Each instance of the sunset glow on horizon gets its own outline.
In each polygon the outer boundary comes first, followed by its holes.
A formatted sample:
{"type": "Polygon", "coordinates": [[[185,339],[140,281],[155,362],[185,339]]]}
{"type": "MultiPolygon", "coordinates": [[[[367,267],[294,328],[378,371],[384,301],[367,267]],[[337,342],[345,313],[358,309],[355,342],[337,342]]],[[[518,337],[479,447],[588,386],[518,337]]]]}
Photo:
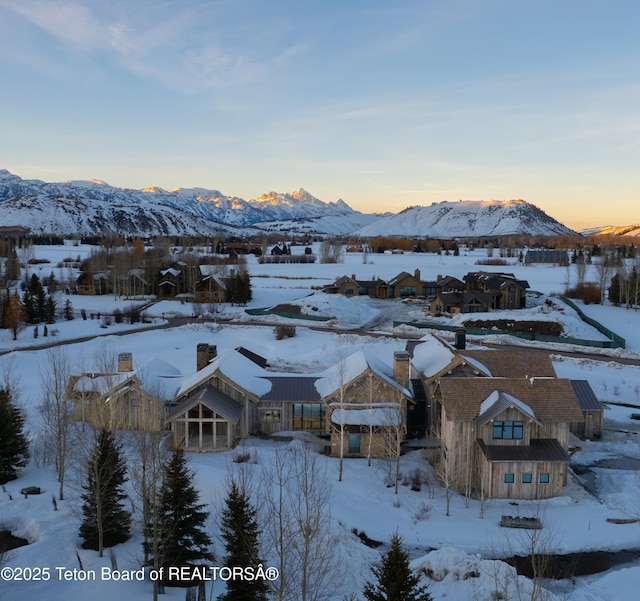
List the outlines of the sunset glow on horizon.
{"type": "Polygon", "coordinates": [[[522,2],[459,0],[431,0],[301,3],[291,0],[185,1],[88,1],[0,0],[0,75],[4,84],[0,166],[23,178],[53,182],[96,179],[121,188],[203,188],[251,200],[271,191],[291,192],[301,187],[325,202],[343,201],[363,212],[397,212],[409,206],[461,200],[525,199],[572,229],[640,223],[640,45],[637,40],[640,4],[627,0],[610,4],[588,0],[522,2]]]}

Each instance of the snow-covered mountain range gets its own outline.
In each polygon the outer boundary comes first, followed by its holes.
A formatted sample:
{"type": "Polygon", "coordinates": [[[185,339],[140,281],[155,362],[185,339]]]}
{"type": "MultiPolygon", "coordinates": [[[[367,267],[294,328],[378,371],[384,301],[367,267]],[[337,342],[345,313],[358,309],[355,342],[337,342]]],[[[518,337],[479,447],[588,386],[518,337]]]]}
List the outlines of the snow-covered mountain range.
{"type": "Polygon", "coordinates": [[[426,206],[411,207],[362,228],[355,233],[361,236],[366,237],[382,235],[401,236],[426,236],[438,238],[517,235],[521,234],[534,235],[577,235],[574,231],[561,224],[536,206],[521,200],[501,200],[479,201],[462,200],[457,202],[446,201],[426,206]]]}
{"type": "Polygon", "coordinates": [[[534,206],[521,200],[503,201],[468,201],[435,203],[426,207],[411,207],[397,214],[367,214],[356,211],[343,201],[325,202],[300,189],[292,193],[271,192],[251,200],[225,195],[218,191],[201,188],[181,188],[173,190],[158,188],[130,189],[114,187],[98,180],[47,183],[39,180],[26,180],[0,168],[0,224],[4,226],[23,226],[35,233],[55,233],[61,235],[94,235],[110,229],[126,235],[181,235],[250,234],[262,231],[335,235],[433,237],[438,238],[509,235],[518,234],[541,235],[576,234],[534,206]]]}
{"type": "Polygon", "coordinates": [[[379,216],[366,216],[352,209],[342,200],[332,203],[325,203],[302,189],[289,194],[269,193],[249,201],[233,196],[225,196],[220,191],[200,188],[165,190],[161,188],[146,188],[141,190],[117,188],[98,180],[47,183],[39,180],[25,180],[5,170],[0,170],[0,223],[6,226],[19,225],[30,228],[33,233],[97,234],[107,229],[114,229],[120,233],[134,235],[182,235],[226,233],[257,233],[253,228],[266,222],[300,220],[319,221],[317,229],[311,226],[311,230],[334,234],[352,231],[373,220],[379,216]],[[331,230],[331,222],[323,223],[328,218],[336,219],[331,230]]]}

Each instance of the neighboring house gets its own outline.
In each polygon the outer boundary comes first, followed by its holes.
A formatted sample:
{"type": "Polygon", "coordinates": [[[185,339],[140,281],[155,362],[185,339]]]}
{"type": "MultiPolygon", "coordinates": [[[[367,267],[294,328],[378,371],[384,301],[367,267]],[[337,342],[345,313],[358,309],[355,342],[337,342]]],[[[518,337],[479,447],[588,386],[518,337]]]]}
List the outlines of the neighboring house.
{"type": "Polygon", "coordinates": [[[326,288],[325,292],[332,294],[341,294],[348,297],[354,297],[360,295],[360,287],[356,279],[355,275],[350,276],[341,276],[331,285],[326,288]]]}
{"type": "Polygon", "coordinates": [[[493,299],[492,295],[476,292],[438,292],[430,303],[430,314],[437,315],[443,313],[453,314],[460,313],[471,313],[486,312],[490,311],[493,299]]]}
{"type": "Polygon", "coordinates": [[[137,268],[139,269],[131,269],[125,274],[119,276],[118,280],[119,294],[126,297],[138,297],[152,294],[151,286],[145,277],[145,273],[144,269],[137,268]]]}
{"type": "Polygon", "coordinates": [[[133,359],[131,353],[121,353],[118,357],[118,371],[114,373],[86,373],[72,376],[67,384],[66,397],[74,402],[74,419],[90,423],[97,427],[114,430],[158,430],[163,428],[165,412],[164,403],[151,393],[143,383],[139,373],[133,370],[133,359]]]}
{"type": "Polygon", "coordinates": [[[565,266],[569,265],[569,257],[567,251],[563,250],[539,249],[528,249],[524,259],[525,264],[537,264],[541,263],[546,264],[557,264],[561,266],[565,266]]]}
{"type": "Polygon", "coordinates": [[[157,283],[157,296],[160,298],[174,298],[184,290],[184,277],[182,269],[172,267],[161,269],[160,271],[157,283]]]}
{"type": "Polygon", "coordinates": [[[195,288],[194,299],[196,303],[221,303],[225,302],[226,294],[226,286],[222,279],[214,275],[205,275],[197,284],[195,288]]]}
{"type": "Polygon", "coordinates": [[[101,272],[95,273],[83,272],[77,277],[76,284],[77,293],[83,295],[97,295],[108,294],[111,290],[108,272],[101,272]]]}
{"type": "Polygon", "coordinates": [[[440,406],[440,437],[449,480],[455,488],[472,490],[481,497],[537,499],[560,495],[567,479],[568,453],[571,423],[582,420],[582,413],[570,380],[553,378],[440,378],[434,399],[440,406]]]}
{"type": "Polygon", "coordinates": [[[466,291],[466,286],[464,282],[452,276],[444,276],[438,275],[436,283],[437,284],[438,292],[444,293],[461,292],[466,291]]]}
{"type": "Polygon", "coordinates": [[[346,276],[342,276],[329,286],[325,288],[325,292],[332,294],[341,294],[348,297],[366,295],[372,298],[387,299],[389,294],[389,285],[384,281],[379,279],[371,280],[358,280],[354,274],[350,277],[346,276]]]}
{"type": "Polygon", "coordinates": [[[464,278],[467,292],[472,292],[488,294],[492,297],[491,305],[491,309],[518,309],[526,307],[526,290],[530,287],[527,281],[517,279],[514,274],[506,273],[482,272],[469,272],[464,278]]]}
{"type": "Polygon", "coordinates": [[[389,296],[396,298],[417,297],[424,296],[422,283],[420,279],[420,270],[416,268],[413,275],[405,271],[401,272],[389,281],[389,296]]]}

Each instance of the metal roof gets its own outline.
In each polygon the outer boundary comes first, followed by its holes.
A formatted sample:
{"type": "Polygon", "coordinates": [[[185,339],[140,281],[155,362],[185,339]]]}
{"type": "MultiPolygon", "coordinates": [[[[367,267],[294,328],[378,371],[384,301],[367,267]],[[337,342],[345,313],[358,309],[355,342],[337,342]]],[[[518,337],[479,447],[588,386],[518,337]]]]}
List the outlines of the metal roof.
{"type": "Polygon", "coordinates": [[[271,382],[272,386],[270,391],[260,397],[260,401],[282,401],[305,402],[321,402],[321,397],[318,391],[315,387],[315,383],[318,377],[311,376],[307,376],[285,375],[287,376],[271,376],[263,378],[271,382]]]}
{"type": "Polygon", "coordinates": [[[171,410],[168,419],[171,420],[180,414],[184,413],[200,402],[226,419],[236,424],[239,423],[243,409],[242,405],[221,391],[209,385],[201,389],[193,392],[171,410]]]}
{"type": "Polygon", "coordinates": [[[571,380],[571,384],[574,390],[580,407],[583,411],[602,411],[603,409],[602,405],[595,395],[588,381],[586,380],[571,380]]]}
{"type": "Polygon", "coordinates": [[[487,445],[481,440],[477,440],[483,454],[484,454],[488,462],[568,462],[569,459],[568,454],[557,440],[553,439],[533,439],[529,445],[487,445]]]}

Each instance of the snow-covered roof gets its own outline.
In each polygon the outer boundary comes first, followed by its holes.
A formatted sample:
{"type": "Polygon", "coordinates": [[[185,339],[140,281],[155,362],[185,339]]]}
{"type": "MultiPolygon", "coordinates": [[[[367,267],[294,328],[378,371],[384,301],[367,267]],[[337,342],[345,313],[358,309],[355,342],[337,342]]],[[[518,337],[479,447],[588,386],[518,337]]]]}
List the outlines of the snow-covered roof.
{"type": "Polygon", "coordinates": [[[537,419],[533,410],[530,406],[508,393],[498,390],[494,390],[490,395],[481,402],[479,414],[476,420],[480,424],[485,423],[503,411],[511,407],[516,407],[526,416],[540,424],[539,420],[537,419]]]}
{"type": "Polygon", "coordinates": [[[259,397],[267,393],[271,388],[271,382],[263,377],[269,373],[239,352],[229,349],[220,354],[205,367],[185,379],[176,396],[181,396],[207,381],[217,373],[224,375],[231,381],[235,382],[245,390],[259,397]]]}
{"type": "Polygon", "coordinates": [[[100,394],[104,394],[114,387],[119,385],[134,375],[134,372],[124,372],[115,374],[101,374],[93,376],[92,374],[84,374],[74,383],[73,390],[80,393],[95,392],[100,394]]]}
{"type": "Polygon", "coordinates": [[[393,379],[393,371],[392,367],[371,356],[367,356],[363,351],[358,351],[340,361],[323,372],[316,382],[315,385],[320,395],[324,398],[334,393],[343,386],[348,384],[357,378],[369,369],[377,375],[387,383],[400,391],[408,397],[412,396],[410,391],[402,386],[393,379]]]}
{"type": "Polygon", "coordinates": [[[180,387],[183,375],[177,367],[158,357],[155,357],[136,370],[136,374],[141,381],[143,389],[150,394],[155,397],[162,400],[168,400],[174,398],[180,387]]]}
{"type": "Polygon", "coordinates": [[[345,403],[344,408],[337,408],[331,414],[331,422],[337,425],[359,425],[380,427],[385,426],[392,427],[402,425],[402,415],[400,411],[397,407],[385,406],[363,406],[359,407],[353,404],[347,405],[345,403]]]}
{"type": "Polygon", "coordinates": [[[433,336],[427,334],[413,350],[412,364],[415,369],[427,378],[433,377],[454,361],[455,356],[453,352],[433,336]]]}
{"type": "Polygon", "coordinates": [[[171,276],[177,277],[181,272],[181,271],[174,268],[168,268],[160,271],[161,275],[164,276],[168,274],[173,275],[171,276]]]}

